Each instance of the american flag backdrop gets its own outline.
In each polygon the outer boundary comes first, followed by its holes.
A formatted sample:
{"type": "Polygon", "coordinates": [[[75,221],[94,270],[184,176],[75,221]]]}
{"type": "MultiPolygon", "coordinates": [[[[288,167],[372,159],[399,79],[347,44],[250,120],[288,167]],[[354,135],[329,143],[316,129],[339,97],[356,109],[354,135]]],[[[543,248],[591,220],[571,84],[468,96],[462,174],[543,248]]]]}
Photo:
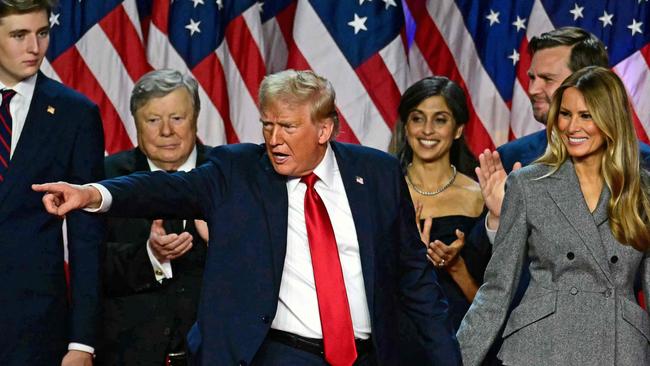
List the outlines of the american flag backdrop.
{"type": "Polygon", "coordinates": [[[329,79],[335,86],[342,123],[341,140],[386,149],[396,120],[399,96],[410,83],[430,74],[445,75],[460,83],[468,94],[472,118],[466,130],[467,139],[473,151],[491,148],[540,129],[541,125],[534,120],[525,92],[530,59],[525,50],[530,37],[560,26],[575,25],[593,32],[607,44],[612,66],[627,86],[635,112],[635,121],[639,138],[647,143],[650,132],[650,4],[646,0],[284,0],[61,0],[50,19],[52,27],[51,43],[43,69],[46,74],[84,93],[100,106],[105,130],[107,154],[113,153],[135,146],[136,134],[128,106],[130,92],[136,80],[150,69],[166,67],[189,71],[199,82],[202,107],[198,128],[200,139],[211,145],[239,142],[262,142],[256,107],[257,89],[264,75],[287,68],[312,69],[329,79]]]}

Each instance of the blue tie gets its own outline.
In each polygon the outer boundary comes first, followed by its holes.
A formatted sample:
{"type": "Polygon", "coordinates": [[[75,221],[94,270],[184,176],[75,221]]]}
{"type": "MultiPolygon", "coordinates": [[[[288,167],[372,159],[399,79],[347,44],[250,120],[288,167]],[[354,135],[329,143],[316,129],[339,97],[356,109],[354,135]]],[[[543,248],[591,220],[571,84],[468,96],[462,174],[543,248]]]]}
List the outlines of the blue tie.
{"type": "Polygon", "coordinates": [[[0,105],[0,183],[2,183],[6,176],[9,166],[11,150],[12,128],[12,119],[9,107],[11,100],[16,93],[14,90],[8,89],[4,89],[0,91],[2,97],[2,101],[0,105]]]}

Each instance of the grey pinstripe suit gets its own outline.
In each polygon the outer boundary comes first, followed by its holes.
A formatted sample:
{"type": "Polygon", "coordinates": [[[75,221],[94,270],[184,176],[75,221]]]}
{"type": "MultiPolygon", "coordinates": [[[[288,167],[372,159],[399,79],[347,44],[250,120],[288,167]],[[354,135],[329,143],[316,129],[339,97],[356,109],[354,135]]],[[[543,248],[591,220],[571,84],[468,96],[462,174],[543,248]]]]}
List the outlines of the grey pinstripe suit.
{"type": "Polygon", "coordinates": [[[491,259],[485,274],[485,280],[459,330],[458,335],[465,366],[479,365],[505,322],[504,342],[498,356],[508,365],[650,365],[650,317],[636,302],[633,288],[636,272],[641,271],[644,294],[649,300],[650,266],[648,255],[618,243],[611,233],[606,206],[611,194],[605,186],[594,213],[590,213],[584,200],[572,162],[565,162],[555,174],[542,179],[536,179],[549,171],[549,167],[537,163],[509,175],[500,226],[491,259]],[[530,261],[531,282],[521,302],[506,320],[506,313],[519,280],[520,272],[527,256],[530,261]]]}

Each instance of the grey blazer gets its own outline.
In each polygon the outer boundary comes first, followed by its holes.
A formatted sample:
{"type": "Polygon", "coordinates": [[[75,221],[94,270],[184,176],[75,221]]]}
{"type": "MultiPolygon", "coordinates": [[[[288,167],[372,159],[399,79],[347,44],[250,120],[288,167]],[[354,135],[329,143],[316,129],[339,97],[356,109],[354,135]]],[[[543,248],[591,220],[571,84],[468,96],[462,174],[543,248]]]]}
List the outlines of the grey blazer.
{"type": "Polygon", "coordinates": [[[636,303],[633,287],[636,274],[640,271],[645,298],[649,300],[650,264],[648,255],[617,242],[610,230],[607,209],[610,192],[605,186],[594,213],[590,213],[581,192],[573,164],[567,161],[550,177],[536,179],[551,171],[548,166],[536,164],[524,168],[509,175],[500,225],[484,281],[458,331],[458,337],[465,366],[480,365],[505,322],[504,342],[498,356],[507,365],[650,365],[650,319],[648,313],[636,303]],[[506,319],[508,310],[518,283],[522,266],[529,262],[531,277],[530,283],[521,302],[506,319]]]}

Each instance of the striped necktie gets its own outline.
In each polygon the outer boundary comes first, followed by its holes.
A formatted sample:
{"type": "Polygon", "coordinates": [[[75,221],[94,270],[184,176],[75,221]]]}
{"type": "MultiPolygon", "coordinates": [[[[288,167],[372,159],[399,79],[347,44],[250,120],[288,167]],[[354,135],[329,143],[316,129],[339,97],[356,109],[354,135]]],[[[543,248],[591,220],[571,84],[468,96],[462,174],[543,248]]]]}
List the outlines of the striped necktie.
{"type": "Polygon", "coordinates": [[[2,97],[2,101],[0,105],[0,184],[4,181],[9,167],[11,152],[12,128],[12,119],[10,111],[10,102],[16,93],[14,90],[8,89],[4,89],[0,91],[2,97]]]}

